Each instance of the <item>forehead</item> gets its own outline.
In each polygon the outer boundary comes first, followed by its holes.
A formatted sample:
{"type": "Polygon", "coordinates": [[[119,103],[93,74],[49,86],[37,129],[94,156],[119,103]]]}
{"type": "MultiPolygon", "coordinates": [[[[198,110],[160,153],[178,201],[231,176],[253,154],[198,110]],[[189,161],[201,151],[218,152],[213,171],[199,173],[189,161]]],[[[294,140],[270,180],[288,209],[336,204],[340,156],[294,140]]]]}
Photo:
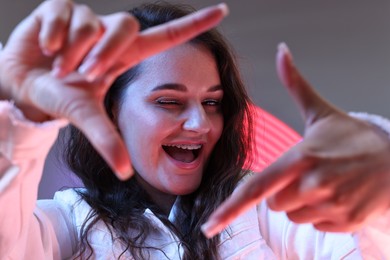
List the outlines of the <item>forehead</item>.
{"type": "Polygon", "coordinates": [[[172,83],[181,84],[189,88],[195,88],[200,89],[204,87],[208,88],[212,86],[220,85],[220,77],[215,59],[211,52],[202,45],[186,43],[186,44],[175,47],[147,59],[140,64],[140,72],[136,78],[130,86],[130,90],[132,85],[142,85],[142,90],[147,91],[159,85],[172,83]]]}

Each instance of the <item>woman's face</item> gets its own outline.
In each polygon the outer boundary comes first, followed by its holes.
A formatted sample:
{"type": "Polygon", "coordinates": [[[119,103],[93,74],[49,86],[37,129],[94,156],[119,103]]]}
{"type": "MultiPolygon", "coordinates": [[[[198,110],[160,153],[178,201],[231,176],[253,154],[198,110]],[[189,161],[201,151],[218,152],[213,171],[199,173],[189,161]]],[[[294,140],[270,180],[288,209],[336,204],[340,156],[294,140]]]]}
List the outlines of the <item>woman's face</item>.
{"type": "Polygon", "coordinates": [[[220,137],[223,127],[223,117],[220,104],[223,96],[223,92],[216,63],[211,53],[200,45],[186,44],[174,48],[150,58],[141,64],[140,73],[127,89],[124,95],[123,102],[118,112],[118,125],[129,151],[133,165],[148,191],[173,195],[181,195],[191,193],[199,186],[205,166],[216,143],[220,137]]]}

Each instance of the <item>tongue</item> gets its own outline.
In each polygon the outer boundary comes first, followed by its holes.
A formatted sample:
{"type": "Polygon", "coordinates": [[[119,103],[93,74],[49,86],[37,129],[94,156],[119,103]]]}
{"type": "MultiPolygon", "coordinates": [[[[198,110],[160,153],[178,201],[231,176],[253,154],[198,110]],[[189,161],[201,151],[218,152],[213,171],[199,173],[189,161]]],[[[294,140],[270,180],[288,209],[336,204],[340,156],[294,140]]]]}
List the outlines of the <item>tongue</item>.
{"type": "Polygon", "coordinates": [[[185,149],[181,149],[176,147],[164,147],[164,150],[173,158],[178,161],[189,163],[193,161],[194,161],[195,157],[193,151],[185,149]]]}

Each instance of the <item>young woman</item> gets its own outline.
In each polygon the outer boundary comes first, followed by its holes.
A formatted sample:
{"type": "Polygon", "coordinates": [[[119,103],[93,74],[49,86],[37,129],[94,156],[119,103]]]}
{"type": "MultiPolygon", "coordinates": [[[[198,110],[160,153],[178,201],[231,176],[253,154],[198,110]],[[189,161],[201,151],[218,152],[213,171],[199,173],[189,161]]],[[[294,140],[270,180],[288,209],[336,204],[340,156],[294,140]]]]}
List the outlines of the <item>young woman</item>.
{"type": "MultiPolygon", "coordinates": [[[[218,238],[207,240],[201,233],[200,227],[211,213],[233,190],[244,172],[243,167],[250,145],[250,141],[242,125],[248,113],[249,100],[228,47],[216,31],[209,31],[183,45],[148,59],[120,76],[108,91],[105,102],[106,109],[118,128],[128,148],[136,174],[133,178],[126,182],[119,181],[80,131],[73,127],[68,152],[68,162],[72,169],[82,180],[88,191],[79,192],[85,201],[92,205],[97,214],[93,222],[102,221],[109,223],[117,230],[120,240],[129,246],[129,251],[137,258],[146,258],[141,253],[146,252],[145,245],[158,251],[161,246],[156,246],[151,242],[146,243],[153,232],[150,228],[150,216],[145,215],[145,210],[150,209],[175,235],[180,242],[185,259],[217,258],[218,238]],[[180,209],[181,215],[172,225],[168,220],[173,205],[180,209]]],[[[132,14],[140,21],[141,30],[167,22],[185,15],[187,11],[174,6],[152,5],[133,9],[132,14]]],[[[93,225],[85,226],[83,237],[85,243],[93,225]]],[[[172,254],[165,252],[171,259],[172,254]]],[[[178,246],[174,243],[175,252],[178,246]]]]}
{"type": "MultiPolygon", "coordinates": [[[[376,242],[371,235],[360,232],[353,234],[324,233],[316,230],[310,225],[295,225],[284,214],[271,211],[265,203],[252,207],[234,221],[218,235],[208,240],[202,233],[201,227],[212,213],[241,183],[248,172],[243,166],[250,161],[251,146],[251,121],[250,100],[240,79],[232,53],[220,34],[214,30],[206,32],[181,45],[165,50],[170,46],[178,44],[213,25],[220,20],[225,9],[221,6],[198,13],[196,20],[175,20],[190,14],[186,8],[163,4],[144,5],[130,12],[138,21],[142,32],[138,34],[138,26],[133,19],[123,15],[98,18],[83,7],[67,1],[57,0],[44,2],[13,34],[0,56],[0,83],[2,100],[15,100],[15,106],[9,101],[1,101],[1,156],[0,202],[4,209],[1,213],[1,230],[0,251],[3,257],[19,259],[30,257],[45,259],[89,258],[96,259],[285,259],[289,258],[310,259],[378,256],[387,253],[385,245],[389,240],[389,232],[384,234],[382,243],[375,248],[367,245],[376,242]],[[70,136],[66,154],[68,163],[73,172],[79,176],[86,188],[59,191],[53,200],[41,201],[35,206],[36,192],[44,159],[59,130],[67,121],[60,118],[66,118],[76,126],[70,126],[70,136]],[[132,161],[134,177],[127,180],[124,172],[128,172],[128,156],[113,130],[119,133],[132,161]],[[93,33],[80,33],[75,25],[81,21],[93,28],[93,33]],[[50,23],[54,18],[66,20],[65,35],[58,33],[59,23],[50,23]],[[102,102],[112,123],[107,122],[101,107],[102,102]],[[28,47],[37,51],[30,57],[24,50],[28,47]],[[43,92],[54,99],[41,98],[43,92]]],[[[372,126],[346,116],[347,122],[359,122],[352,130],[360,134],[361,126],[388,148],[388,140],[372,126]]],[[[375,225],[367,225],[361,230],[378,232],[388,224],[375,221],[375,225]]],[[[287,52],[282,47],[281,54],[286,60],[287,52]]],[[[286,71],[288,81],[293,72],[286,71]]],[[[381,164],[373,162],[372,167],[381,164]]]]}

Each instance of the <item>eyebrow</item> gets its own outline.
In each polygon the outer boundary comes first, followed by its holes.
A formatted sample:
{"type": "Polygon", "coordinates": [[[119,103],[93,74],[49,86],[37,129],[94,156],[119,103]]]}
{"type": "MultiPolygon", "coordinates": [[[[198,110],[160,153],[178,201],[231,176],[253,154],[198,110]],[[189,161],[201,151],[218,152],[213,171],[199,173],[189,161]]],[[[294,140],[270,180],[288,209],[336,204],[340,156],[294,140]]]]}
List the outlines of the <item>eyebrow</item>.
{"type": "MultiPolygon", "coordinates": [[[[174,90],[179,91],[186,92],[187,90],[186,86],[182,84],[172,83],[168,83],[160,85],[159,85],[153,88],[152,91],[169,90],[174,90]]],[[[220,85],[216,85],[211,87],[206,91],[209,92],[216,92],[214,91],[222,90],[222,86],[220,85]]]]}

